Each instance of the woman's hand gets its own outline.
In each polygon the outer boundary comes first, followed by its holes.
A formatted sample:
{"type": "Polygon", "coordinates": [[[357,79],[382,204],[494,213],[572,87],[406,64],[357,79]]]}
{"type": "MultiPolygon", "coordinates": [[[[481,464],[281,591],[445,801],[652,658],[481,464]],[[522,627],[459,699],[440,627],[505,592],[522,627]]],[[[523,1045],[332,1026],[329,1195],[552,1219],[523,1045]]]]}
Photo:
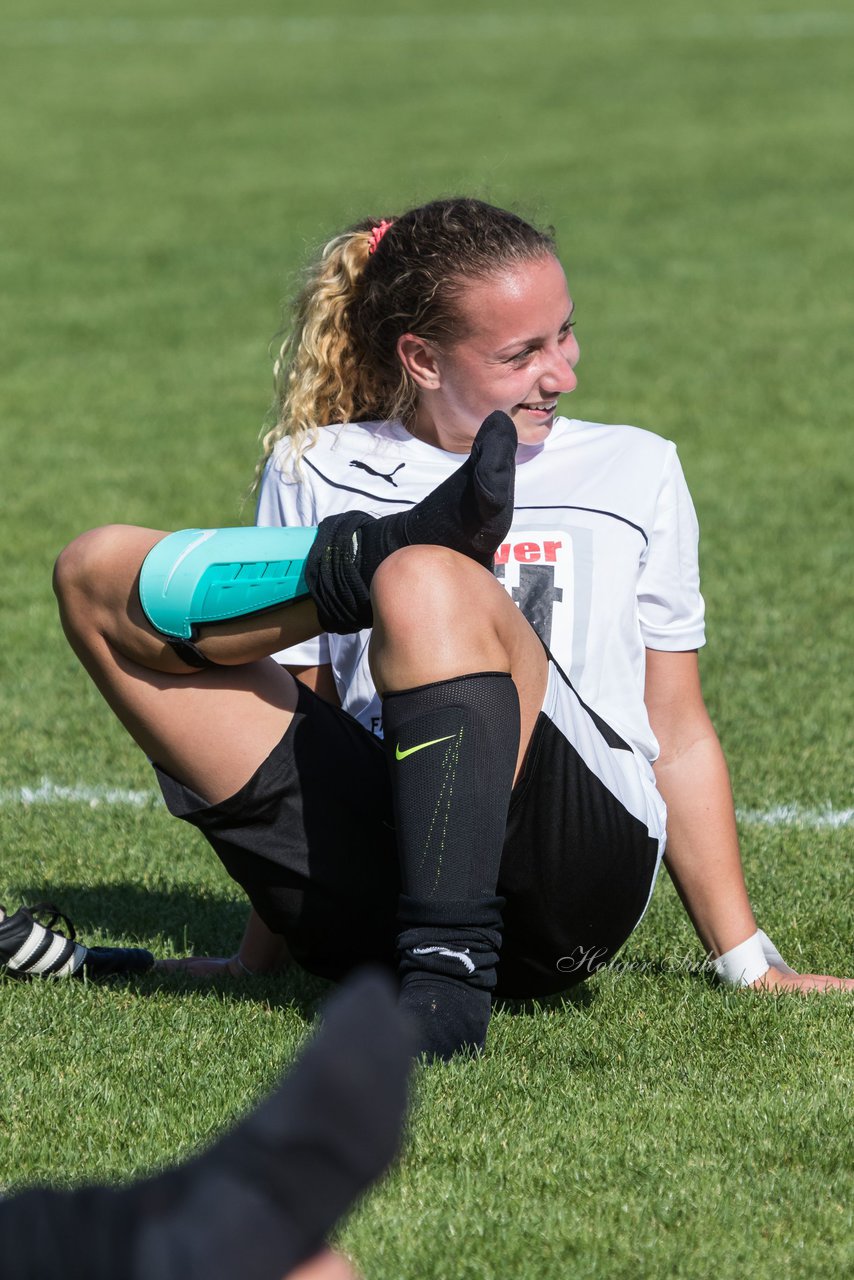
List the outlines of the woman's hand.
{"type": "Polygon", "coordinates": [[[229,957],[193,956],[156,961],[155,970],[162,972],[182,973],[201,978],[213,978],[222,977],[245,978],[282,972],[292,962],[284,938],[268,929],[253,910],[249,915],[243,936],[237,953],[229,957]]]}
{"type": "Polygon", "coordinates": [[[823,992],[834,990],[854,991],[854,980],[826,975],[785,973],[772,966],[759,978],[749,985],[752,989],[767,992],[789,991],[802,993],[823,992]]]}

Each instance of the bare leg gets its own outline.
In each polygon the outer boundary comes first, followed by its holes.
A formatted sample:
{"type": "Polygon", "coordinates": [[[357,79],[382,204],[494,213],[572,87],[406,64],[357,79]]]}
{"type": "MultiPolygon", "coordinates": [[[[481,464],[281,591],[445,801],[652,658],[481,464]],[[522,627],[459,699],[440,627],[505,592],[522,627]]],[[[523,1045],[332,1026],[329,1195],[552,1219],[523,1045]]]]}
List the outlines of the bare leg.
{"type": "Polygon", "coordinates": [[[68,641],[110,706],[141,748],[164,769],[213,804],[235,793],[252,775],[287,730],[296,704],[296,687],[292,677],[266,655],[320,632],[313,604],[307,601],[249,619],[205,629],[197,646],[219,666],[200,671],[186,666],[144,617],[137,596],[137,579],[143,558],[163,533],[126,526],[112,526],[82,535],[67,547],[58,559],[53,580],[68,641]]]}

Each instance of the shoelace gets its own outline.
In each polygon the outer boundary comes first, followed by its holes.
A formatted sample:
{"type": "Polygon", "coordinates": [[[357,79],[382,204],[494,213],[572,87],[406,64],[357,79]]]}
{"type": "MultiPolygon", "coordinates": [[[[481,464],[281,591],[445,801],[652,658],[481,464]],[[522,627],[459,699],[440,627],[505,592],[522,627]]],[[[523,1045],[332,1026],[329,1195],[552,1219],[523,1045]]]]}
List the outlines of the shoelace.
{"type": "Polygon", "coordinates": [[[36,917],[49,915],[49,919],[40,918],[37,922],[50,931],[63,932],[55,929],[56,924],[61,921],[65,928],[66,935],[72,942],[76,940],[76,931],[72,923],[67,916],[63,913],[53,904],[45,902],[21,908],[21,912],[33,922],[36,922],[36,917]]]}

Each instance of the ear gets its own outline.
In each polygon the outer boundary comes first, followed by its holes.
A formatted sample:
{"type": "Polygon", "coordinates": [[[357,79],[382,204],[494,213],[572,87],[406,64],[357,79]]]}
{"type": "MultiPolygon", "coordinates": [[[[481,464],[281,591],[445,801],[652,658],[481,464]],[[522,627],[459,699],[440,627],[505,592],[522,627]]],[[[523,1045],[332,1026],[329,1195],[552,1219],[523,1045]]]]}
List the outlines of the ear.
{"type": "Polygon", "coordinates": [[[439,387],[441,382],[438,353],[434,345],[427,340],[407,332],[399,338],[396,345],[397,355],[407,374],[418,387],[425,390],[434,390],[439,387]]]}

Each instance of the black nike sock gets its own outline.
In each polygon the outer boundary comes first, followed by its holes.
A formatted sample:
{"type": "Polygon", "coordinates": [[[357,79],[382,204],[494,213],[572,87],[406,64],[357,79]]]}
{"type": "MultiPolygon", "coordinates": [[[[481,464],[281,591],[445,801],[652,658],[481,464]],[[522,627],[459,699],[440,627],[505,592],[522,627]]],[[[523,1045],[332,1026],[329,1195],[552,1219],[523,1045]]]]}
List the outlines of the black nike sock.
{"type": "Polygon", "coordinates": [[[384,736],[391,776],[402,885],[398,944],[402,1005],[414,1015],[419,1027],[419,1051],[445,1059],[463,1047],[484,1047],[500,944],[502,902],[495,894],[519,742],[520,722],[518,695],[510,674],[489,672],[467,675],[386,696],[383,703],[384,736]]]}
{"type": "Polygon", "coordinates": [[[374,519],[363,512],[351,511],[325,518],[319,525],[317,537],[306,562],[306,578],[324,630],[346,635],[373,625],[369,586],[379,564],[396,550],[409,545],[428,544],[449,547],[490,568],[495,551],[507,533],[512,522],[517,438],[514,424],[507,415],[497,410],[483,422],[465,464],[410,510],[374,519]]]}

